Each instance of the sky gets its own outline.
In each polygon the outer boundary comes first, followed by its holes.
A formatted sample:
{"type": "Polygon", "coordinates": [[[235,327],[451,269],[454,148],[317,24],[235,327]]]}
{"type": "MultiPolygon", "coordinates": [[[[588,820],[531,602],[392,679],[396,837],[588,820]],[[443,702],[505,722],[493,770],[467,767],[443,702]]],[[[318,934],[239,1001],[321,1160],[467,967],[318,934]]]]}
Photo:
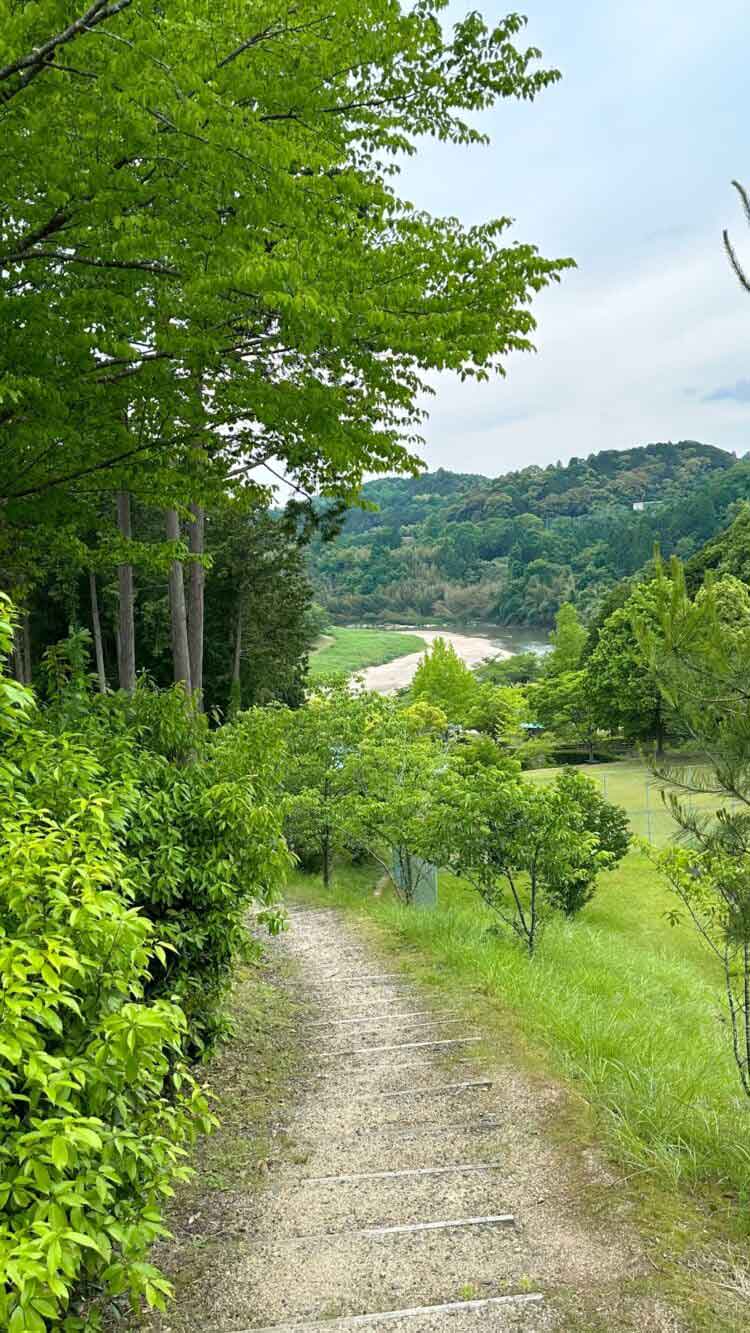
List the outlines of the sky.
{"type": "MultiPolygon", "coordinates": [[[[421,207],[471,223],[506,214],[515,220],[508,238],[535,244],[546,257],[572,256],[579,266],[535,300],[537,354],[513,354],[506,362],[507,377],[480,384],[435,374],[422,454],[429,467],[496,475],[511,469],[663,440],[697,439],[742,454],[750,449],[750,294],[743,291],[729,268],[720,235],[726,225],[750,272],[750,233],[731,179],[750,185],[750,136],[747,130],[747,51],[750,40],[750,7],[745,0],[657,0],[527,0],[517,6],[530,19],[523,41],[542,48],[545,65],[559,68],[564,78],[531,103],[503,102],[476,122],[491,135],[491,146],[464,148],[425,141],[403,168],[398,191],[421,207]]],[[[455,17],[476,6],[492,22],[514,6],[493,0],[463,0],[450,6],[455,17]]]]}

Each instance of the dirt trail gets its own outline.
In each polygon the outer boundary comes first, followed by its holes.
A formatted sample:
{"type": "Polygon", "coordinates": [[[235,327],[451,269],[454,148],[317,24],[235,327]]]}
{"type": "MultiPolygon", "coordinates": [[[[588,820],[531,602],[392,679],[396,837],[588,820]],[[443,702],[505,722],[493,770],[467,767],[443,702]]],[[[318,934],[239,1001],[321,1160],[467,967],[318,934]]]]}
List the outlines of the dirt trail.
{"type": "MultiPolygon", "coordinates": [[[[378,692],[389,693],[408,685],[411,681],[423,655],[422,651],[401,656],[390,662],[364,669],[359,674],[363,676],[366,688],[378,692]]],[[[427,630],[419,629],[414,631],[429,644],[439,637],[452,644],[460,658],[469,666],[477,666],[487,658],[511,656],[508,651],[501,649],[486,637],[465,635],[442,630],[427,630]]]]}
{"type": "Polygon", "coordinates": [[[549,1333],[639,1329],[639,1333],[682,1333],[682,1325],[643,1289],[647,1263],[626,1215],[619,1215],[616,1182],[585,1152],[573,1163],[545,1133],[560,1106],[560,1091],[509,1068],[494,1078],[483,1069],[477,1033],[443,1001],[430,1010],[421,993],[381,962],[366,939],[334,910],[298,911],[287,934],[272,945],[287,970],[291,958],[308,1067],[284,1129],[295,1149],[276,1165],[260,1198],[250,1205],[239,1176],[229,1189],[206,1195],[173,1242],[169,1267],[180,1276],[180,1298],[169,1314],[151,1325],[165,1333],[280,1333],[369,1329],[379,1333],[549,1333]]]}

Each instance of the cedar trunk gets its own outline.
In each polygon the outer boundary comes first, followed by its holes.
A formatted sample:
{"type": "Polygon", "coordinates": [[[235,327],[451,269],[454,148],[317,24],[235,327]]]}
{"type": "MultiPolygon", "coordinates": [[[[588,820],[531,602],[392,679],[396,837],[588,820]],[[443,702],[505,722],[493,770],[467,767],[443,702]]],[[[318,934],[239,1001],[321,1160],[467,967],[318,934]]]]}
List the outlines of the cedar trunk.
{"type": "MultiPolygon", "coordinates": [[[[188,620],[188,638],[191,686],[199,707],[202,707],[201,699],[203,684],[204,624],[204,606],[205,572],[203,565],[193,561],[190,566],[188,620]]],[[[205,511],[201,505],[194,503],[190,506],[193,519],[189,526],[189,548],[192,555],[203,555],[205,538],[205,511]]]]}
{"type": "MultiPolygon", "coordinates": [[[[118,619],[118,676],[120,688],[129,692],[135,689],[135,642],[133,565],[128,563],[118,565],[119,614],[118,619]]],[[[117,516],[120,535],[127,540],[131,540],[132,534],[130,493],[121,489],[117,496],[117,516]]]]}
{"type": "Polygon", "coordinates": [[[229,717],[234,717],[241,709],[242,702],[241,693],[241,657],[242,635],[242,605],[239,601],[237,608],[232,664],[231,680],[229,698],[229,717]]]}
{"type": "Polygon", "coordinates": [[[31,685],[32,681],[32,665],[31,644],[30,617],[27,611],[23,618],[23,657],[25,684],[31,685]]]}
{"type": "MultiPolygon", "coordinates": [[[[187,693],[191,692],[190,657],[188,642],[187,615],[182,562],[174,559],[171,564],[169,576],[169,595],[174,682],[183,684],[187,693]]],[[[178,541],[180,537],[180,528],[178,515],[176,509],[167,509],[166,514],[166,535],[170,542],[178,541]]]]}
{"type": "Polygon", "coordinates": [[[89,576],[92,626],[99,691],[104,694],[107,690],[107,685],[104,660],[96,576],[95,572],[91,569],[89,576]]]}
{"type": "Polygon", "coordinates": [[[13,647],[10,657],[11,668],[13,672],[13,675],[17,682],[22,685],[26,684],[26,678],[24,656],[20,633],[20,627],[17,626],[14,634],[13,647]]]}

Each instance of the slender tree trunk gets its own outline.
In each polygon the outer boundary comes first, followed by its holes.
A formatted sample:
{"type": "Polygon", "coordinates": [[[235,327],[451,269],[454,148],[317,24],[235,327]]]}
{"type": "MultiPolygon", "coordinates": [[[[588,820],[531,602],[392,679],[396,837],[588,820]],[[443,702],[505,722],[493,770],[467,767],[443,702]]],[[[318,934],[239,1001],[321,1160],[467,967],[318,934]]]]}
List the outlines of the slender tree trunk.
{"type": "Polygon", "coordinates": [[[665,727],[661,707],[659,707],[657,712],[656,727],[656,755],[661,758],[664,753],[665,727]]]}
{"type": "MultiPolygon", "coordinates": [[[[191,685],[199,707],[202,707],[204,639],[204,605],[205,571],[201,564],[194,562],[190,564],[188,622],[188,637],[191,685]]],[[[193,518],[189,526],[189,548],[192,554],[203,555],[205,540],[205,511],[201,505],[194,503],[190,506],[193,518]]]]}
{"type": "MultiPolygon", "coordinates": [[[[190,657],[188,642],[187,615],[182,561],[173,560],[170,568],[169,579],[169,595],[174,682],[183,684],[187,693],[191,692],[190,657]]],[[[167,509],[166,514],[166,533],[168,541],[178,541],[180,537],[179,519],[176,509],[167,509]]]]}
{"type": "MultiPolygon", "coordinates": [[[[331,826],[327,821],[324,827],[322,847],[323,855],[323,862],[322,866],[323,874],[323,882],[325,887],[329,888],[331,877],[331,863],[332,859],[331,850],[331,826]]],[[[327,779],[325,780],[323,791],[324,800],[327,804],[330,798],[329,783],[327,779]]]]}
{"type": "Polygon", "coordinates": [[[323,838],[323,860],[322,864],[323,876],[323,883],[326,888],[330,887],[331,871],[331,859],[330,838],[327,828],[323,838]]]}
{"type": "Polygon", "coordinates": [[[31,685],[32,681],[32,657],[31,644],[30,617],[28,612],[24,615],[23,626],[24,660],[26,684],[31,685]]]}
{"type": "Polygon", "coordinates": [[[23,650],[21,641],[20,626],[16,626],[13,641],[13,646],[10,655],[10,666],[14,677],[17,682],[22,685],[26,684],[25,667],[23,650]]]}
{"type": "MultiPolygon", "coordinates": [[[[118,585],[119,603],[118,626],[118,673],[119,687],[131,693],[135,687],[135,651],[134,590],[133,567],[131,563],[118,565],[118,585]]],[[[122,489],[117,496],[117,505],[118,527],[121,536],[128,540],[132,537],[131,508],[130,493],[122,489]]]]}
{"type": "Polygon", "coordinates": [[[104,660],[96,575],[94,571],[90,569],[89,576],[92,626],[99,690],[102,694],[107,692],[107,685],[104,660]]]}
{"type": "Polygon", "coordinates": [[[235,622],[231,677],[228,712],[230,718],[236,717],[242,706],[241,671],[242,621],[242,603],[238,600],[235,622]]]}

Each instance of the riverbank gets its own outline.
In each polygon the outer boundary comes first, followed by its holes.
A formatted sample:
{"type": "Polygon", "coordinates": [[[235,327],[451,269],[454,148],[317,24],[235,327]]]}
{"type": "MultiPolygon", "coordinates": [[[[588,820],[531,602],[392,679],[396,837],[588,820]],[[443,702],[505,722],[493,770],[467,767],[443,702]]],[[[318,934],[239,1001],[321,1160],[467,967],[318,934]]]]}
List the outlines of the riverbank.
{"type": "Polygon", "coordinates": [[[323,636],[310,657],[310,676],[314,678],[334,673],[352,674],[364,668],[374,668],[410,654],[418,659],[425,647],[426,637],[419,632],[403,631],[379,628],[349,627],[334,626],[323,636]]]}
{"type": "MultiPolygon", "coordinates": [[[[428,645],[440,638],[451,644],[460,658],[467,666],[474,667],[489,658],[511,656],[510,652],[497,646],[490,638],[483,636],[470,636],[440,629],[436,630],[420,630],[420,635],[428,645]]],[[[362,672],[366,688],[381,693],[391,693],[409,685],[423,655],[424,649],[371,668],[362,672]]]]}

